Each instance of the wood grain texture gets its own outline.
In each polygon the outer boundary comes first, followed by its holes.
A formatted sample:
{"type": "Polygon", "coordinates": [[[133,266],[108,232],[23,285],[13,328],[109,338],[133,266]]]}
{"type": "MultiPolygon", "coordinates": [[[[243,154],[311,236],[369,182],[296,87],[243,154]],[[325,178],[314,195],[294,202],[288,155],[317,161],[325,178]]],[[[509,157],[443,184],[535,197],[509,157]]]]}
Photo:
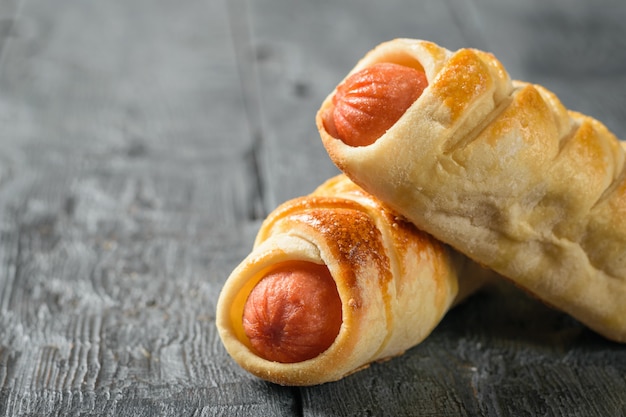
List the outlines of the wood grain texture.
{"type": "Polygon", "coordinates": [[[224,278],[249,248],[256,223],[248,220],[253,213],[256,183],[247,156],[251,143],[224,2],[101,2],[65,1],[63,7],[49,2],[24,1],[11,19],[26,29],[5,40],[0,74],[2,133],[0,200],[0,415],[288,415],[296,403],[290,391],[249,379],[227,358],[214,327],[215,302],[224,278]]]}
{"type": "Polygon", "coordinates": [[[621,139],[626,139],[626,129],[624,125],[625,110],[623,105],[624,87],[626,80],[626,59],[623,53],[626,49],[624,18],[625,6],[620,0],[606,0],[595,2],[577,0],[569,2],[557,0],[524,2],[524,6],[514,1],[474,0],[484,22],[481,30],[483,38],[488,39],[488,48],[504,62],[513,78],[525,80],[544,85],[554,91],[567,107],[595,117],[602,121],[621,139]]]}
{"type": "Polygon", "coordinates": [[[569,105],[604,120],[621,138],[626,136],[624,57],[626,6],[616,0],[599,7],[588,1],[537,1],[455,0],[420,2],[243,0],[185,1],[6,0],[0,4],[0,415],[13,416],[210,416],[326,416],[396,415],[401,416],[514,416],[527,415],[626,416],[626,350],[591,333],[575,321],[504,284],[488,289],[452,311],[425,342],[403,355],[331,384],[298,389],[268,384],[245,373],[225,354],[214,325],[215,304],[224,279],[249,250],[262,217],[284,200],[307,193],[336,171],[324,152],[314,126],[314,113],[324,97],[366,51],[380,42],[399,36],[426,38],[453,49],[469,45],[494,51],[516,77],[542,83],[558,92],[569,105]]]}
{"type": "Polygon", "coordinates": [[[622,394],[626,388],[626,353],[621,345],[609,342],[592,333],[570,318],[539,303],[505,283],[488,289],[452,310],[430,337],[404,355],[383,363],[377,364],[332,386],[328,385],[306,389],[303,393],[305,411],[310,408],[310,415],[381,415],[392,409],[392,415],[411,416],[468,416],[573,415],[582,416],[605,415],[623,415],[625,406],[622,394]]]}

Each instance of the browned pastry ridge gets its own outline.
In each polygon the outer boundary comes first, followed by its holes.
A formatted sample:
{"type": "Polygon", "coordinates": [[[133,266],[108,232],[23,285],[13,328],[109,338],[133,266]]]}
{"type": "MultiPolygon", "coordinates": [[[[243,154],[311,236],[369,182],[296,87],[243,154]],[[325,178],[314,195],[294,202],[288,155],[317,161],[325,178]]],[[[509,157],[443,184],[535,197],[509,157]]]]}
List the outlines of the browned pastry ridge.
{"type": "Polygon", "coordinates": [[[429,83],[421,95],[391,127],[374,142],[365,146],[349,146],[327,127],[335,91],[324,101],[317,115],[317,123],[323,143],[334,163],[356,183],[403,215],[417,226],[479,263],[496,271],[551,305],[568,313],[597,332],[614,341],[626,342],[626,185],[625,152],[618,139],[599,121],[579,113],[567,110],[553,93],[538,85],[512,80],[500,62],[491,54],[473,49],[448,50],[430,42],[410,39],[398,39],[381,44],[365,55],[347,76],[379,63],[395,63],[423,70],[429,83]]]}
{"type": "Polygon", "coordinates": [[[327,181],[310,195],[288,201],[276,208],[262,224],[251,252],[235,269],[226,281],[218,300],[216,324],[226,350],[242,368],[263,379],[285,385],[312,385],[337,380],[374,362],[398,355],[425,339],[453,305],[479,288],[494,273],[481,267],[422,232],[350,181],[343,174],[327,181]],[[294,261],[325,265],[332,276],[341,300],[342,324],[334,342],[318,356],[295,363],[285,363],[265,359],[254,350],[242,323],[246,302],[254,287],[273,269],[294,261]]]}

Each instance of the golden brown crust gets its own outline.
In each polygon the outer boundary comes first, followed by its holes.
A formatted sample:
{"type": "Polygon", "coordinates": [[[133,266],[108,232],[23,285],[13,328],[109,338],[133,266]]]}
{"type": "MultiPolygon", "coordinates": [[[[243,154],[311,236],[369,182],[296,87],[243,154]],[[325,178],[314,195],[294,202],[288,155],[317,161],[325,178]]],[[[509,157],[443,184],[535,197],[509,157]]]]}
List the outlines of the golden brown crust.
{"type": "Polygon", "coordinates": [[[479,269],[465,258],[453,252],[399,216],[351,182],[344,175],[329,180],[309,196],[294,199],[283,204],[270,214],[261,227],[251,253],[233,272],[225,284],[218,302],[216,324],[228,353],[246,370],[266,380],[285,385],[311,385],[337,380],[375,361],[398,355],[423,340],[432,330],[452,305],[478,288],[491,272],[479,269]],[[343,323],[336,340],[330,348],[317,357],[303,362],[287,364],[267,361],[254,354],[242,328],[243,307],[248,295],[267,270],[278,264],[297,260],[325,264],[333,276],[342,302],[343,323]],[[460,270],[471,271],[471,275],[458,280],[460,270]]]}
{"type": "Polygon", "coordinates": [[[626,343],[626,176],[624,150],[615,136],[597,120],[566,109],[554,94],[540,86],[512,80],[494,56],[471,48],[452,52],[423,41],[402,39],[383,44],[366,55],[355,67],[355,71],[376,63],[397,60],[416,61],[425,68],[430,85],[399,121],[372,145],[356,148],[347,146],[324,131],[319,118],[330,109],[330,96],[321,106],[317,119],[323,143],[335,164],[357,183],[404,215],[418,226],[480,263],[492,268],[548,303],[567,312],[605,337],[626,343]]]}

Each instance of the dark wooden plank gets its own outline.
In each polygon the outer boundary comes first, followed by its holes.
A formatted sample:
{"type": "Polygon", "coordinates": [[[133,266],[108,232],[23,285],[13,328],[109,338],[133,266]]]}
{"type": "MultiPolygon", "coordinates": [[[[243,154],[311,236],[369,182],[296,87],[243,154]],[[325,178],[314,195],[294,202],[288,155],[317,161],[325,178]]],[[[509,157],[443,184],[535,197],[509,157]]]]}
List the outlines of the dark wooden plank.
{"type": "Polygon", "coordinates": [[[26,29],[16,24],[16,17],[18,5],[18,0],[8,0],[0,3],[0,64],[2,61],[2,55],[4,47],[8,41],[10,39],[25,31],[24,30],[26,29]]]}
{"type": "Polygon", "coordinates": [[[449,313],[437,329],[421,344],[399,357],[370,367],[337,383],[302,390],[305,415],[380,415],[388,412],[401,416],[468,416],[573,415],[582,416],[623,415],[625,406],[623,396],[626,386],[623,376],[626,372],[626,352],[621,345],[602,339],[562,313],[552,310],[505,284],[499,284],[475,296],[449,313]]]}
{"type": "Polygon", "coordinates": [[[526,2],[483,0],[475,0],[482,20],[482,36],[487,42],[487,48],[496,54],[507,67],[512,77],[541,84],[555,92],[567,107],[598,118],[621,138],[626,138],[626,127],[624,121],[626,117],[626,58],[623,52],[626,48],[624,18],[626,14],[626,5],[620,0],[604,0],[600,2],[555,0],[526,2]]]}
{"type": "Polygon", "coordinates": [[[249,250],[258,222],[253,219],[257,195],[254,168],[249,156],[252,140],[244,106],[225,2],[112,1],[23,1],[12,21],[21,29],[4,38],[0,76],[0,148],[0,415],[290,415],[297,403],[291,390],[251,379],[228,358],[215,331],[214,314],[217,295],[230,271],[249,250]]]}
{"type": "MultiPolygon", "coordinates": [[[[175,143],[181,152],[191,152],[195,157],[246,150],[250,145],[250,135],[242,105],[242,97],[232,44],[228,42],[229,32],[225,3],[188,0],[183,7],[166,2],[100,3],[66,0],[63,6],[32,0],[25,0],[15,25],[29,29],[10,38],[2,72],[3,97],[15,111],[36,111],[40,128],[48,132],[46,140],[77,146],[91,147],[93,142],[106,146],[125,146],[129,143],[150,142],[151,148],[167,154],[175,143]]],[[[16,114],[12,124],[14,128],[34,123],[23,114],[16,114]]]]}

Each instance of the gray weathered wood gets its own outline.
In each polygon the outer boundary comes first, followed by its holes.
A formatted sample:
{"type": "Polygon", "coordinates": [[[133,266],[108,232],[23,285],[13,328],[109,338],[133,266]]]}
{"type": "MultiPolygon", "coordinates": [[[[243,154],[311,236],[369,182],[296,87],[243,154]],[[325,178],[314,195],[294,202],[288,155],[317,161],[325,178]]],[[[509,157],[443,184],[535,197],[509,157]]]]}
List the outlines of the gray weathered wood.
{"type": "Polygon", "coordinates": [[[571,1],[554,0],[525,2],[489,0],[475,0],[483,20],[482,35],[488,42],[488,48],[498,56],[508,68],[512,77],[541,84],[553,90],[567,107],[593,116],[601,120],[621,139],[626,139],[624,99],[626,79],[626,47],[624,19],[626,5],[621,0],[605,0],[594,2],[581,0],[571,1]]]}
{"type": "Polygon", "coordinates": [[[252,141],[245,115],[234,50],[228,40],[230,35],[225,2],[127,2],[67,1],[63,4],[24,0],[12,20],[19,31],[11,30],[4,39],[0,81],[1,99],[0,276],[0,414],[7,415],[274,415],[289,414],[296,404],[291,391],[250,379],[227,358],[213,325],[216,297],[227,274],[249,249],[256,223],[247,221],[253,213],[256,183],[247,157],[252,141]]]}
{"type": "Polygon", "coordinates": [[[609,342],[592,333],[570,318],[545,306],[506,285],[499,285],[485,291],[453,310],[427,340],[404,355],[380,364],[374,364],[368,369],[334,384],[305,389],[303,393],[304,415],[384,415],[418,416],[427,415],[447,416],[478,415],[501,416],[538,415],[624,415],[625,405],[623,395],[626,390],[626,353],[621,345],[609,342]]]}

